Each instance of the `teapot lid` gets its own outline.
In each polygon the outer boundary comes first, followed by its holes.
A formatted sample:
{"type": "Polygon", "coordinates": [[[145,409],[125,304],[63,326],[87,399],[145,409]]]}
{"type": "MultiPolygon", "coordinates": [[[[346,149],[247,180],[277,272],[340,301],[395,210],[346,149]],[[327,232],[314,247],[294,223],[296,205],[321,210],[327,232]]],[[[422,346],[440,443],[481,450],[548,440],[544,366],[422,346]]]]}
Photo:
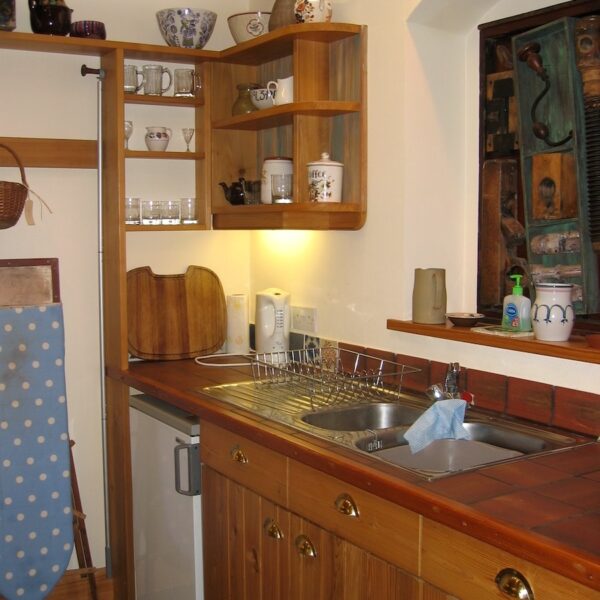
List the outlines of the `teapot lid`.
{"type": "Polygon", "coordinates": [[[330,154],[324,151],[321,155],[321,159],[317,161],[309,162],[308,166],[316,165],[321,166],[334,166],[343,167],[343,163],[330,160],[330,154]]]}

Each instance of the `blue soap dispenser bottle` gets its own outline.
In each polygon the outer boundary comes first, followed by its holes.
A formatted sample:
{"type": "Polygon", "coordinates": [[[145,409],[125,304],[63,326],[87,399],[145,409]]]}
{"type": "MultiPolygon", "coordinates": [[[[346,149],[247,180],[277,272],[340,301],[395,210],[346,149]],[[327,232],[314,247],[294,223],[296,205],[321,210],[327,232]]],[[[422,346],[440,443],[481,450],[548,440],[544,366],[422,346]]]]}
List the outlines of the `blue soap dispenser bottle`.
{"type": "Polygon", "coordinates": [[[516,282],[512,290],[512,294],[505,296],[503,304],[502,324],[502,328],[509,331],[526,332],[531,331],[531,303],[530,299],[523,295],[523,289],[521,285],[521,281],[522,275],[517,274],[509,276],[516,282]]]}

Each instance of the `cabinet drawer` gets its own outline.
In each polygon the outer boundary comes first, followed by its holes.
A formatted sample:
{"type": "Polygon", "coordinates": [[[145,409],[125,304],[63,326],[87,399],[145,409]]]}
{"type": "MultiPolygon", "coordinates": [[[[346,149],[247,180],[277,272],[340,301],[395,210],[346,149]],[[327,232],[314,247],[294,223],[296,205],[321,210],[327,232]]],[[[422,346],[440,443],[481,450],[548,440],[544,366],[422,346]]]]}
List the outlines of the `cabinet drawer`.
{"type": "Polygon", "coordinates": [[[423,519],[422,552],[422,578],[446,591],[462,599],[472,598],[505,600],[511,597],[500,591],[495,581],[496,575],[505,569],[513,569],[523,575],[527,581],[536,600],[600,600],[600,593],[571,580],[483,542],[427,519],[423,519]]]}
{"type": "Polygon", "coordinates": [[[419,515],[297,462],[290,459],[289,466],[290,490],[289,505],[290,509],[381,558],[414,574],[418,572],[419,535],[420,521],[419,515]]]}
{"type": "Polygon", "coordinates": [[[269,450],[243,437],[209,423],[202,422],[200,439],[201,457],[202,462],[244,486],[283,506],[287,505],[287,458],[275,452],[269,450]]]}

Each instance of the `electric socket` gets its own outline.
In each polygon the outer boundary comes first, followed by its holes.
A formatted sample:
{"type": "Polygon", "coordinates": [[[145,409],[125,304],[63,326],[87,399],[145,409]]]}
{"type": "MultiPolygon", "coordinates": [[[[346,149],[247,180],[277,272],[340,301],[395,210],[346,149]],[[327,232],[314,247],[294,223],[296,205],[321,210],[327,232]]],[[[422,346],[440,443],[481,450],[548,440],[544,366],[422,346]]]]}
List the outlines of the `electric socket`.
{"type": "Polygon", "coordinates": [[[317,309],[309,307],[299,307],[291,306],[292,314],[292,319],[291,328],[297,331],[301,331],[309,333],[317,333],[317,309]]]}

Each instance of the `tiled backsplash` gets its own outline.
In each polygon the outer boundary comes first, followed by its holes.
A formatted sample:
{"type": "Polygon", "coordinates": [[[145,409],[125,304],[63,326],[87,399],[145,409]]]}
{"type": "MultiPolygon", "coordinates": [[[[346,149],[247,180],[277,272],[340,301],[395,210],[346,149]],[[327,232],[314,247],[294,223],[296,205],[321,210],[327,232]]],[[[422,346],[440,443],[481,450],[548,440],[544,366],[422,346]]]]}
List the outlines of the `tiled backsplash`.
{"type": "MultiPolygon", "coordinates": [[[[461,366],[459,382],[460,389],[474,395],[475,403],[479,408],[489,410],[509,416],[516,417],[586,435],[600,436],[600,395],[568,389],[468,368],[461,366]]],[[[420,372],[407,375],[403,378],[402,386],[404,390],[423,393],[431,384],[443,382],[447,368],[446,364],[407,355],[358,346],[340,342],[339,347],[361,352],[399,363],[419,368],[420,372]]]]}
{"type": "MultiPolygon", "coordinates": [[[[600,394],[594,394],[468,368],[461,365],[459,383],[459,389],[472,393],[477,407],[506,415],[560,428],[585,435],[600,436],[600,394]]],[[[418,368],[419,372],[405,375],[402,382],[402,389],[423,394],[431,384],[443,382],[446,372],[447,364],[416,357],[330,340],[324,340],[317,337],[296,332],[290,332],[290,349],[299,349],[309,346],[334,345],[357,352],[362,352],[383,359],[418,368]]],[[[254,348],[254,326],[251,325],[251,344],[254,348]]]]}

